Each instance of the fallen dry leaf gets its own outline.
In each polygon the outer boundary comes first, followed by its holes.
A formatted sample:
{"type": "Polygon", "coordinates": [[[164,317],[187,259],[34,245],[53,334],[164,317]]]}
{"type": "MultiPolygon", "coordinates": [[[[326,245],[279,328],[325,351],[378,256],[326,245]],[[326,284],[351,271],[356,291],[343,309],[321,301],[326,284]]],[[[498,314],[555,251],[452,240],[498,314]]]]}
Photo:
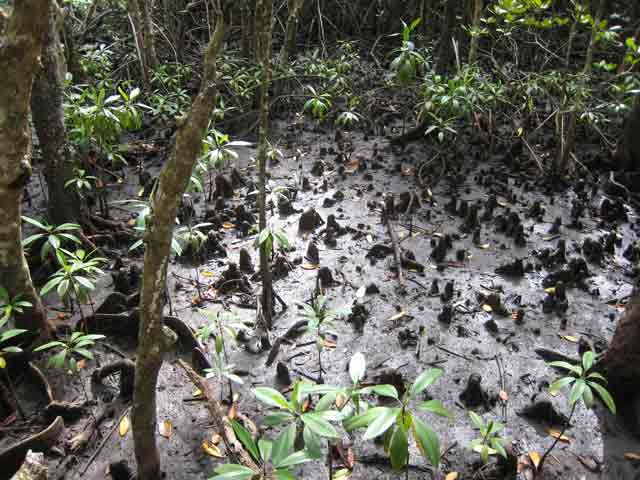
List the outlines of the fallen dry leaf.
{"type": "Polygon", "coordinates": [[[205,277],[209,277],[209,278],[214,276],[214,273],[210,271],[206,270],[203,270],[201,273],[201,275],[205,277]]]}
{"type": "Polygon", "coordinates": [[[402,309],[400,312],[390,317],[389,317],[388,321],[395,321],[400,319],[406,315],[407,314],[406,310],[402,309]]]}
{"type": "Polygon", "coordinates": [[[491,306],[487,304],[483,304],[485,305],[482,305],[482,310],[488,313],[491,313],[493,310],[491,306]]]}
{"type": "Polygon", "coordinates": [[[224,458],[224,456],[219,448],[215,445],[210,444],[206,439],[202,443],[202,448],[205,453],[210,456],[217,458],[224,458]]]}
{"type": "Polygon", "coordinates": [[[219,434],[213,434],[211,441],[211,444],[216,445],[217,445],[221,442],[222,438],[223,437],[219,434]]]}
{"type": "Polygon", "coordinates": [[[172,433],[172,424],[170,420],[165,420],[159,424],[159,434],[164,437],[168,439],[171,437],[172,433]]]}
{"type": "Polygon", "coordinates": [[[534,466],[538,469],[541,459],[541,457],[539,453],[535,451],[530,451],[529,453],[529,457],[531,460],[534,466]]]}
{"type": "Polygon", "coordinates": [[[503,402],[507,402],[509,400],[509,396],[507,392],[503,390],[502,389],[499,393],[500,400],[501,399],[503,402]]]}
{"type": "Polygon", "coordinates": [[[554,438],[556,438],[560,441],[566,443],[570,443],[571,439],[565,435],[564,435],[559,431],[554,429],[550,429],[548,434],[554,438]]]}
{"type": "Polygon", "coordinates": [[[339,393],[336,397],[335,403],[337,408],[340,409],[344,406],[347,400],[347,399],[344,395],[340,394],[339,393]]]}
{"type": "Polygon", "coordinates": [[[560,337],[561,338],[569,342],[574,343],[578,343],[579,339],[574,336],[568,335],[559,335],[560,337]]]}
{"type": "Polygon", "coordinates": [[[456,480],[460,477],[459,476],[458,472],[451,472],[446,475],[445,480],[456,480]]]}
{"type": "Polygon", "coordinates": [[[556,288],[555,287],[552,287],[544,289],[545,292],[551,295],[554,295],[556,290],[556,288]]]}
{"type": "Polygon", "coordinates": [[[227,415],[230,420],[234,420],[236,418],[237,414],[237,404],[238,403],[234,402],[229,409],[227,415]]]}
{"type": "Polygon", "coordinates": [[[640,461],[640,453],[630,452],[628,452],[624,454],[624,458],[629,461],[640,461]]]}
{"type": "Polygon", "coordinates": [[[305,263],[301,265],[302,269],[307,270],[315,270],[319,269],[319,265],[315,264],[307,263],[305,263]]]}
{"type": "Polygon", "coordinates": [[[225,229],[233,229],[235,226],[236,225],[230,222],[224,222],[222,226],[224,230],[225,229]]]}
{"type": "Polygon", "coordinates": [[[118,430],[121,437],[123,437],[126,435],[130,428],[130,422],[128,414],[127,416],[123,417],[121,421],[120,422],[118,430]]]}

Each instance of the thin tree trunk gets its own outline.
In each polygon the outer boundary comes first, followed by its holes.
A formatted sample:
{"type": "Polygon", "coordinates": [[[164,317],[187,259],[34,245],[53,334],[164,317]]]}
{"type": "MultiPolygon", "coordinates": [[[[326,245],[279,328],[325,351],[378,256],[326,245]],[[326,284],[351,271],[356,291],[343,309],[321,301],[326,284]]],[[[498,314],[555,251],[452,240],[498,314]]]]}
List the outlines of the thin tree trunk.
{"type": "Polygon", "coordinates": [[[604,15],[604,11],[606,0],[599,0],[597,8],[594,19],[594,23],[592,27],[592,31],[591,36],[586,55],[585,63],[583,73],[589,75],[592,70],[593,56],[596,44],[597,39],[597,35],[599,28],[600,23],[604,15]]]}
{"type": "Polygon", "coordinates": [[[296,44],[298,20],[298,15],[304,0],[288,0],[288,18],[286,27],[285,38],[281,52],[280,59],[280,64],[284,65],[288,62],[291,56],[295,54],[296,50],[296,44]]]}
{"type": "Polygon", "coordinates": [[[0,282],[12,296],[21,293],[34,305],[16,318],[16,325],[44,336],[49,334],[47,321],[43,306],[33,286],[22,245],[21,218],[21,204],[23,192],[31,174],[31,131],[28,119],[33,80],[38,68],[38,62],[47,29],[49,0],[23,0],[16,2],[0,47],[0,136],[0,282]]]}
{"type": "Polygon", "coordinates": [[[152,18],[150,0],[139,0],[140,10],[142,17],[142,33],[144,45],[144,50],[146,57],[146,62],[149,69],[154,70],[157,68],[159,63],[157,57],[153,36],[152,18]]]}
{"type": "Polygon", "coordinates": [[[218,2],[216,9],[217,14],[215,31],[205,51],[204,72],[201,87],[186,121],[178,131],[172,151],[160,175],[157,186],[150,200],[150,210],[145,237],[144,268],[140,304],[139,343],[137,353],[132,420],[138,479],[157,480],[161,478],[159,453],[155,442],[156,422],[156,389],[158,374],[163,361],[163,356],[171,341],[164,328],[163,315],[167,268],[176,216],[182,195],[187,187],[194,165],[201,151],[201,144],[217,97],[216,78],[217,80],[216,59],[220,51],[226,27],[226,18],[218,2]]]}
{"type": "Polygon", "coordinates": [[[76,223],[80,220],[81,200],[74,191],[65,187],[65,183],[73,177],[73,167],[64,124],[63,93],[64,58],[58,33],[57,24],[58,9],[52,4],[50,8],[50,12],[46,39],[41,58],[42,67],[35,78],[31,103],[32,115],[45,165],[45,175],[49,197],[47,207],[49,221],[55,224],[76,223]]]}
{"type": "Polygon", "coordinates": [[[480,38],[478,32],[480,26],[481,16],[483,8],[483,0],[473,0],[472,24],[473,32],[474,33],[471,37],[469,53],[468,63],[471,64],[475,63],[477,56],[478,47],[480,38]]]}
{"type": "MultiPolygon", "coordinates": [[[[256,18],[260,18],[260,29],[257,36],[258,42],[257,54],[261,66],[262,76],[261,81],[259,143],[257,160],[259,172],[259,227],[261,232],[267,228],[266,209],[266,185],[267,139],[269,124],[269,89],[271,81],[271,41],[273,0],[258,0],[256,10],[256,18]]],[[[267,250],[261,245],[260,252],[260,267],[262,280],[261,313],[266,329],[271,329],[273,312],[273,298],[272,275],[267,250]]]]}
{"type": "Polygon", "coordinates": [[[129,14],[134,37],[135,44],[139,59],[143,84],[146,91],[150,91],[152,70],[157,67],[158,63],[153,42],[151,19],[149,8],[146,0],[129,0],[129,14]]]}
{"type": "Polygon", "coordinates": [[[438,57],[436,67],[436,72],[440,74],[448,71],[453,60],[453,47],[451,43],[453,36],[453,30],[455,25],[456,13],[456,6],[457,0],[445,0],[444,15],[444,21],[440,37],[438,49],[438,57]]]}

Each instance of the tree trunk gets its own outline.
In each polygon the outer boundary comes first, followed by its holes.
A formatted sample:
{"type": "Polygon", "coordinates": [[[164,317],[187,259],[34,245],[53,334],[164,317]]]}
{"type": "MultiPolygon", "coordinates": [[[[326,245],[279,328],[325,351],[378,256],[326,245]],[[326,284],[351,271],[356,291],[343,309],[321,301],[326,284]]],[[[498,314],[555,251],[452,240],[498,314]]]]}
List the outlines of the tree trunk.
{"type": "Polygon", "coordinates": [[[170,340],[164,328],[163,315],[167,268],[176,216],[182,195],[187,187],[193,168],[200,153],[202,140],[207,128],[211,113],[216,103],[217,94],[216,81],[216,59],[221,48],[227,21],[218,1],[216,8],[216,29],[205,51],[204,72],[199,93],[184,124],[178,130],[172,151],[160,175],[156,189],[150,200],[150,213],[146,224],[144,266],[140,303],[139,343],[137,352],[132,421],[138,478],[148,480],[158,480],[161,476],[159,455],[155,441],[156,425],[156,388],[158,375],[163,359],[163,355],[170,345],[170,340]]]}
{"type": "Polygon", "coordinates": [[[593,26],[590,41],[587,50],[584,68],[583,72],[588,75],[592,72],[593,55],[595,48],[597,39],[597,35],[600,23],[604,15],[604,10],[606,2],[605,0],[597,0],[597,9],[595,13],[593,26]]]}
{"type": "Polygon", "coordinates": [[[622,138],[617,147],[615,158],[616,162],[615,169],[637,170],[640,169],[640,135],[637,134],[640,132],[640,102],[636,101],[634,108],[629,114],[626,120],[622,138]]]}
{"type": "MultiPolygon", "coordinates": [[[[266,169],[268,144],[267,139],[269,124],[269,89],[271,81],[271,45],[273,0],[257,0],[256,18],[260,18],[260,28],[257,35],[258,43],[257,53],[261,68],[262,75],[260,93],[260,120],[258,153],[257,157],[259,173],[259,228],[261,232],[267,228],[266,211],[266,169]]],[[[261,309],[262,319],[267,330],[272,328],[273,300],[272,274],[267,250],[261,244],[260,253],[260,268],[262,280],[261,309]]]]}
{"type": "Polygon", "coordinates": [[[31,132],[28,119],[33,80],[38,68],[38,62],[47,28],[49,0],[24,0],[16,2],[0,47],[0,133],[0,280],[11,296],[21,293],[34,305],[16,318],[16,325],[44,336],[48,335],[48,325],[42,304],[33,286],[22,245],[21,212],[22,195],[31,174],[31,132]]]}
{"type": "Polygon", "coordinates": [[[46,38],[41,58],[42,67],[35,78],[31,103],[32,115],[45,165],[45,172],[48,194],[48,218],[52,224],[77,223],[80,218],[81,200],[72,189],[65,188],[65,183],[74,176],[70,150],[67,141],[64,120],[63,102],[64,74],[64,61],[57,26],[58,9],[51,4],[46,38]]]}
{"type": "Polygon", "coordinates": [[[142,80],[146,91],[150,91],[152,70],[158,66],[158,62],[153,41],[151,17],[149,3],[145,0],[129,0],[129,14],[140,64],[142,80]]]}
{"type": "Polygon", "coordinates": [[[640,291],[636,290],[627,305],[625,311],[619,320],[613,337],[608,349],[603,356],[601,363],[606,369],[606,375],[610,391],[620,400],[634,396],[640,392],[640,291]]]}
{"type": "Polygon", "coordinates": [[[285,65],[289,60],[291,56],[295,54],[296,50],[297,27],[298,23],[298,15],[304,0],[288,0],[288,18],[286,27],[285,38],[281,52],[280,59],[280,64],[285,65]]]}
{"type": "Polygon", "coordinates": [[[436,67],[436,72],[440,74],[447,72],[450,68],[453,58],[453,47],[451,43],[453,36],[453,30],[455,25],[456,15],[456,6],[457,0],[446,0],[444,10],[444,19],[438,47],[438,57],[436,67]]]}
{"type": "Polygon", "coordinates": [[[481,16],[483,8],[483,0],[473,0],[472,24],[473,30],[473,34],[471,37],[468,61],[469,64],[473,64],[476,60],[479,42],[480,37],[477,31],[480,26],[481,16]]]}

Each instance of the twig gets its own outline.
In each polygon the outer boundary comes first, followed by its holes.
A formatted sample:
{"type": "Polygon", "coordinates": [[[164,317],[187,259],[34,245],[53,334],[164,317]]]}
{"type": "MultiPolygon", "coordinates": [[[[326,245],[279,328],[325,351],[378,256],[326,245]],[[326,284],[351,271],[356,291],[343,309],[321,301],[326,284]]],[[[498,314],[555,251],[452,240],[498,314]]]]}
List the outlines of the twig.
{"type": "Polygon", "coordinates": [[[94,452],[88,461],[85,465],[80,474],[80,476],[84,475],[97,456],[103,449],[107,442],[109,440],[113,433],[118,427],[122,421],[132,408],[128,406],[118,420],[111,429],[109,433],[102,441],[98,447],[94,452]]]}

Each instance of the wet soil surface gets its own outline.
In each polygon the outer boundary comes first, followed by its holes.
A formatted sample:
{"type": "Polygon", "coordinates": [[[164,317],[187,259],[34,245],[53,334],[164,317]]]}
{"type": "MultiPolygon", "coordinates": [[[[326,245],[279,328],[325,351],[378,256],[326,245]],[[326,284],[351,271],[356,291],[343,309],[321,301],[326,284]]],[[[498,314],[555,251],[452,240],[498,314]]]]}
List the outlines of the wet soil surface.
{"type": "MultiPolygon", "coordinates": [[[[274,341],[302,317],[298,302],[308,302],[316,290],[319,268],[328,267],[334,283],[322,285],[332,308],[352,307],[358,315],[336,321],[331,328],[337,347],[323,353],[324,381],[329,384],[348,384],[347,362],[356,351],[366,354],[368,380],[393,373],[409,383],[429,365],[444,368],[444,375],[427,394],[443,401],[453,414],[453,419],[427,418],[439,434],[445,454],[443,472],[459,471],[461,478],[483,478],[478,456],[466,447],[476,435],[464,406],[475,403],[462,394],[472,373],[480,376],[485,396],[472,408],[486,417],[504,423],[517,453],[542,452],[554,441],[547,431],[554,426],[522,416],[522,410],[539,400],[557,375],[534,351],[541,346],[575,358],[586,348],[605,349],[628,297],[635,272],[638,217],[630,206],[603,192],[604,181],[590,174],[570,187],[550,188],[551,180],[541,177],[535,166],[528,170],[496,160],[475,161],[454,151],[439,156],[434,146],[418,145],[396,150],[382,137],[364,139],[361,133],[352,134],[354,153],[346,160],[336,153],[333,134],[309,128],[303,137],[281,125],[279,130],[289,147],[280,163],[271,167],[271,188],[285,186],[296,192],[288,216],[273,210],[274,223],[285,230],[293,248],[285,255],[291,270],[275,282],[275,290],[290,308],[277,315],[271,336],[274,341]],[[400,287],[388,228],[381,217],[390,194],[395,198],[391,222],[404,257],[404,285],[400,287]],[[313,207],[325,223],[306,235],[297,232],[300,213],[313,207]],[[307,189],[303,189],[295,150],[302,150],[301,163],[307,189]],[[328,233],[326,221],[332,214],[340,229],[328,233]],[[318,258],[307,259],[310,242],[316,242],[318,258]],[[428,180],[418,186],[417,174],[428,180]]],[[[640,451],[640,443],[625,430],[626,418],[609,416],[598,402],[591,411],[580,406],[566,435],[570,441],[560,443],[541,478],[586,479],[639,479],[640,471],[622,457],[625,452],[640,451]]],[[[189,351],[176,352],[163,366],[158,387],[158,420],[171,420],[174,429],[170,438],[156,437],[163,453],[163,469],[169,479],[207,479],[221,460],[204,453],[201,442],[211,438],[212,431],[205,407],[193,398],[195,389],[175,362],[180,356],[190,361],[189,351]]],[[[255,300],[237,291],[221,292],[213,287],[231,262],[238,263],[241,248],[248,250],[257,269],[255,236],[241,237],[237,228],[220,229],[227,256],[208,256],[203,263],[171,262],[169,280],[172,312],[195,330],[208,323],[199,307],[213,312],[230,309],[250,331],[256,317],[255,300]]],[[[282,345],[275,363],[266,367],[268,352],[251,354],[251,344],[228,344],[230,359],[246,383],[234,389],[240,394],[239,410],[258,423],[265,410],[250,394],[251,386],[267,385],[288,391],[276,378],[277,361],[287,366],[291,379],[319,377],[314,338],[301,335],[282,345]]],[[[64,442],[47,459],[59,478],[104,478],[108,463],[122,459],[134,466],[131,431],[122,437],[114,429],[127,407],[121,404],[101,425],[97,438],[73,461],[61,468],[71,453],[64,442]]],[[[238,225],[233,211],[239,204],[252,211],[253,185],[237,188],[217,218],[238,225]]],[[[62,400],[84,400],[78,377],[47,375],[55,380],[55,396],[62,400]]],[[[404,477],[382,465],[356,464],[352,479],[404,477]]],[[[352,438],[356,459],[383,455],[380,445],[358,441],[361,433],[352,438]]],[[[297,478],[313,479],[328,478],[327,466],[317,461],[300,469],[297,478]]],[[[135,342],[122,336],[111,336],[108,343],[133,359],[135,342]]],[[[244,148],[237,166],[246,181],[251,178],[253,149],[244,148]]],[[[139,187],[132,168],[117,196],[134,196],[139,187]]],[[[113,348],[97,347],[96,364],[103,365],[120,358],[113,348]]],[[[63,440],[69,441],[87,421],[86,417],[68,423],[63,440]]],[[[568,415],[567,399],[560,395],[550,399],[557,412],[568,415]]],[[[111,278],[103,278],[97,304],[113,289],[111,278]]],[[[411,465],[427,466],[415,447],[411,446],[411,465]]],[[[126,249],[114,251],[127,264],[141,264],[140,256],[127,259],[126,249]]],[[[3,431],[0,446],[8,445],[20,433],[3,431]]],[[[214,206],[201,200],[194,204],[199,217],[214,206]]],[[[427,470],[413,468],[408,479],[430,478],[427,470]]],[[[97,413],[109,395],[100,393],[92,410],[97,413]]],[[[44,401],[24,407],[34,416],[44,401]]],[[[250,289],[258,293],[260,285],[248,276],[250,289]]],[[[89,386],[89,372],[82,372],[82,381],[89,386]]],[[[157,171],[153,159],[148,161],[150,173],[157,171]]]]}

